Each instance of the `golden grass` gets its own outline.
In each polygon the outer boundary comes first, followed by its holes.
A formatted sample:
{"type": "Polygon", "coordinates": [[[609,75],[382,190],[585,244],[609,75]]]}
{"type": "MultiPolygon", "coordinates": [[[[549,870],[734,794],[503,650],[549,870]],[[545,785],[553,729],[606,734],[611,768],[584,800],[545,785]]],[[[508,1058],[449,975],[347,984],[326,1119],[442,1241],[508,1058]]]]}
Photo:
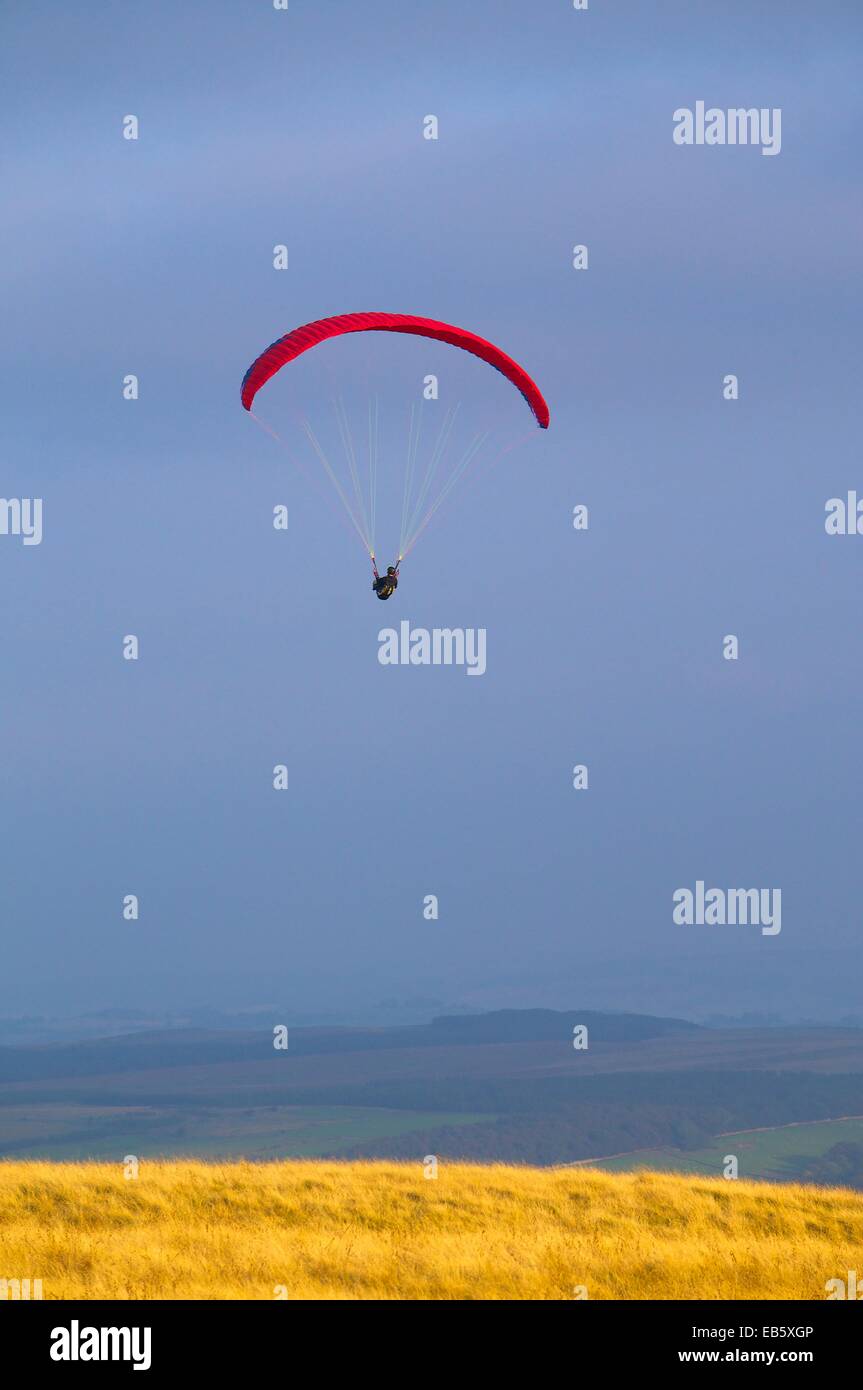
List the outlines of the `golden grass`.
{"type": "Polygon", "coordinates": [[[848,1191],[647,1173],[611,1174],[583,1168],[554,1170],[441,1163],[437,1180],[426,1180],[419,1164],[308,1162],[259,1163],[144,1162],[137,1180],[125,1180],[120,1165],[0,1161],[0,1278],[42,1278],[45,1299],[272,1299],[281,1284],[291,1299],[569,1300],[582,1285],[591,1299],[824,1299],[826,1282],[863,1263],[863,1196],[848,1191]]]}

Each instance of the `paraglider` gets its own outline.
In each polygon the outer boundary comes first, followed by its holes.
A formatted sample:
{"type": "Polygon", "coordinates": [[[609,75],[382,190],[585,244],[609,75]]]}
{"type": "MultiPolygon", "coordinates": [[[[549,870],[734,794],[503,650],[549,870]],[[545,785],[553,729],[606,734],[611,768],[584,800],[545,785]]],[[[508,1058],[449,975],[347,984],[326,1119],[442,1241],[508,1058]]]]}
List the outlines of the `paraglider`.
{"type": "Polygon", "coordinates": [[[244,408],[250,410],[258,390],[283,366],[310,348],[330,338],[347,333],[365,331],[392,331],[434,338],[467,351],[491,364],[513,383],[525,398],[541,428],[548,428],[550,418],[549,409],[536,384],[516,362],[492,344],[471,332],[434,320],[415,316],[373,312],[343,314],[316,321],[293,330],[269,346],[250,366],[243,379],[241,397],[244,408]]]}
{"type": "MultiPolygon", "coordinates": [[[[369,410],[368,433],[368,498],[359,476],[357,452],[341,398],[335,405],[337,424],[352,483],[342,486],[328,452],[307,420],[302,420],[303,430],[371,558],[373,574],[373,591],[380,600],[390,599],[397,587],[400,566],[403,558],[486,441],[490,431],[477,436],[458,453],[452,439],[458,404],[438,412],[439,432],[425,470],[412,492],[422,426],[411,405],[401,533],[397,562],[381,576],[376,568],[374,539],[377,462],[377,402],[369,410]],[[441,463],[449,448],[458,456],[448,475],[441,463]]],[[[409,315],[372,312],[335,315],[300,326],[275,341],[254,360],[242,380],[241,405],[251,413],[257,393],[280,369],[323,342],[349,334],[381,331],[430,339],[459,348],[493,367],[521,393],[540,429],[549,428],[550,410],[536,383],[518,363],[493,344],[470,331],[432,319],[409,315]]]]}
{"type": "Polygon", "coordinates": [[[398,566],[389,566],[384,577],[378,574],[374,558],[372,556],[372,564],[374,576],[372,587],[378,598],[384,601],[390,597],[398,586],[398,566]]]}

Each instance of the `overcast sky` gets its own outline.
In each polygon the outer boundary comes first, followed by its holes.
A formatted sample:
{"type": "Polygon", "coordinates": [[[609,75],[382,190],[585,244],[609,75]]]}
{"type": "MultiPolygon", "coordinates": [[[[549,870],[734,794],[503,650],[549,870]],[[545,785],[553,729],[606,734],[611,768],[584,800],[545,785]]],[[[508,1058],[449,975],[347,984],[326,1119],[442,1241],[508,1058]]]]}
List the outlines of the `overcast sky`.
{"type": "MultiPolygon", "coordinates": [[[[860,1009],[861,538],[825,535],[824,502],[863,485],[860,445],[860,7],[850,3],[601,3],[577,13],[564,0],[292,1],[286,13],[260,3],[6,4],[3,9],[2,496],[43,498],[42,544],[1,535],[3,752],[0,1012],[287,1001],[305,1011],[358,1008],[390,994],[472,1003],[634,1008],[689,1015],[759,1008],[829,1018],[860,1009]],[[458,323],[496,342],[533,373],[552,409],[548,433],[531,430],[526,405],[495,373],[451,349],[395,340],[339,344],[334,357],[350,409],[365,410],[360,366],[383,372],[391,412],[404,408],[405,373],[438,372],[466,411],[491,412],[528,439],[446,506],[405,564],[398,594],[384,607],[371,595],[367,560],[307,477],[239,406],[239,382],[252,357],[295,324],[354,309],[415,313],[458,323]],[[488,671],[379,665],[378,630],[406,618],[416,627],[484,627],[488,671]],[[701,879],[711,887],[782,889],[782,931],[673,924],[672,893],[701,879]],[[672,113],[697,103],[781,109],[781,150],[675,145],[672,113]],[[139,895],[139,921],[123,921],[123,895],[139,895]],[[589,270],[572,269],[573,244],[589,246],[589,270]],[[273,531],[272,507],[289,506],[289,531],[273,531]],[[588,765],[589,791],[572,790],[574,764],[588,765]],[[272,790],[272,767],[289,766],[289,790],[272,790]],[[725,374],[739,376],[740,400],[723,400],[725,374]],[[124,635],[140,638],[140,659],[123,661],[124,635]],[[439,921],[423,920],[426,894],[439,895],[439,921]],[[589,506],[589,530],[571,528],[577,503],[589,506]],[[126,374],[139,376],[140,399],[122,399],[126,374]],[[289,270],[273,269],[274,245],[289,246],[289,270]],[[723,660],[724,635],[739,637],[739,660],[723,660]],[[140,120],[137,142],[121,135],[127,114],[140,120]],[[422,136],[427,114],[439,118],[437,141],[422,136]]],[[[259,397],[262,417],[274,421],[286,398],[278,377],[259,397]]],[[[384,459],[381,487],[397,488],[401,459],[384,459]]]]}

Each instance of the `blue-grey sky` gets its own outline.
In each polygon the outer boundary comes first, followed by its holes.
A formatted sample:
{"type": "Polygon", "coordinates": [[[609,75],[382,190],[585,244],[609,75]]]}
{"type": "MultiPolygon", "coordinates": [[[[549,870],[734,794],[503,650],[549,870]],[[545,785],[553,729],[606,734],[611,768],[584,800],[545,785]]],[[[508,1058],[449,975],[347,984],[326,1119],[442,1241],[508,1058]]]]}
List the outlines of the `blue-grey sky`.
{"type": "MultiPolygon", "coordinates": [[[[860,8],[854,3],[591,2],[581,14],[564,0],[291,1],[286,13],[259,2],[6,5],[3,10],[2,496],[43,498],[42,545],[0,535],[3,646],[2,1013],[285,1001],[299,1009],[357,1008],[391,994],[479,1004],[563,1004],[688,1014],[758,1008],[823,1018],[860,1010],[861,537],[826,537],[824,502],[863,484],[860,448],[860,8]],[[406,563],[398,595],[385,608],[370,593],[367,561],[308,480],[239,407],[240,377],[264,345],[301,322],[352,309],[417,313],[463,325],[497,342],[532,371],[549,401],[553,421],[445,508],[406,563]],[[377,663],[379,627],[406,618],[416,627],[485,627],[489,668],[481,679],[452,668],[386,668],[377,663]],[[782,889],[782,934],[672,923],[672,893],[701,879],[710,885],[782,889]],[[697,103],[782,109],[782,152],[674,144],[672,113],[697,103]],[[571,789],[573,764],[589,766],[589,791],[571,789]],[[289,791],[271,789],[274,764],[289,765],[289,791]],[[140,920],[122,920],[126,893],[140,895],[140,920]],[[572,531],[575,504],[589,505],[590,530],[572,531]],[[423,920],[423,895],[439,895],[439,921],[423,920]],[[589,270],[572,269],[573,244],[589,246],[589,270]],[[740,660],[722,660],[726,633],[739,635],[740,660]],[[277,502],[291,510],[286,534],[270,525],[277,502]],[[140,660],[121,659],[127,633],[140,637],[140,660]],[[140,377],[140,400],[122,399],[126,373],[140,377]],[[273,270],[273,245],[289,246],[289,270],[273,270]],[[725,374],[738,374],[740,400],[723,400],[725,374]],[[121,138],[126,114],[140,118],[139,140],[121,138]],[[439,117],[438,141],[421,138],[425,115],[439,117]]],[[[461,399],[479,410],[526,412],[495,374],[452,351],[461,399]]],[[[337,356],[351,405],[361,398],[359,364],[394,362],[394,342],[364,343],[337,356]]],[[[259,397],[264,419],[279,412],[279,379],[259,397]]],[[[417,373],[437,368],[410,342],[417,373]]]]}

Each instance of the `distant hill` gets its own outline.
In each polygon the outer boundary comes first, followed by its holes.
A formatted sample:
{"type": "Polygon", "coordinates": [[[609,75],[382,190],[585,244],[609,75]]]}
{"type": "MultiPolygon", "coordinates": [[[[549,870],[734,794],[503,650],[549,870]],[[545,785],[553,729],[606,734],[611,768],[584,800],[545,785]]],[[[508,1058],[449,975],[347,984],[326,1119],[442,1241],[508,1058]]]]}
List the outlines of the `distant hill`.
{"type": "Polygon", "coordinates": [[[633,1014],[610,1014],[587,1010],[563,1012],[545,1009],[501,1010],[473,1016],[446,1016],[434,1018],[429,1026],[431,1039],[450,1043],[530,1041],[550,1041],[571,1037],[573,1029],[580,1025],[586,1026],[593,1042],[633,1041],[692,1032],[704,1032],[701,1026],[684,1020],[633,1014]]]}
{"type": "MultiPolygon", "coordinates": [[[[433,1019],[430,1024],[383,1028],[290,1028],[290,1052],[294,1057],[427,1047],[517,1042],[570,1041],[575,1025],[587,1025],[591,1041],[632,1042],[705,1030],[683,1020],[624,1014],[606,1014],[587,1010],[562,1012],[540,1009],[532,1010],[503,1010],[477,1016],[446,1016],[433,1019]]],[[[288,1017],[275,1015],[253,1031],[216,1031],[196,1029],[162,1030],[67,1044],[0,1048],[0,1083],[16,1081],[83,1076],[269,1058],[273,1053],[272,1026],[291,1022],[288,1017]]]]}

